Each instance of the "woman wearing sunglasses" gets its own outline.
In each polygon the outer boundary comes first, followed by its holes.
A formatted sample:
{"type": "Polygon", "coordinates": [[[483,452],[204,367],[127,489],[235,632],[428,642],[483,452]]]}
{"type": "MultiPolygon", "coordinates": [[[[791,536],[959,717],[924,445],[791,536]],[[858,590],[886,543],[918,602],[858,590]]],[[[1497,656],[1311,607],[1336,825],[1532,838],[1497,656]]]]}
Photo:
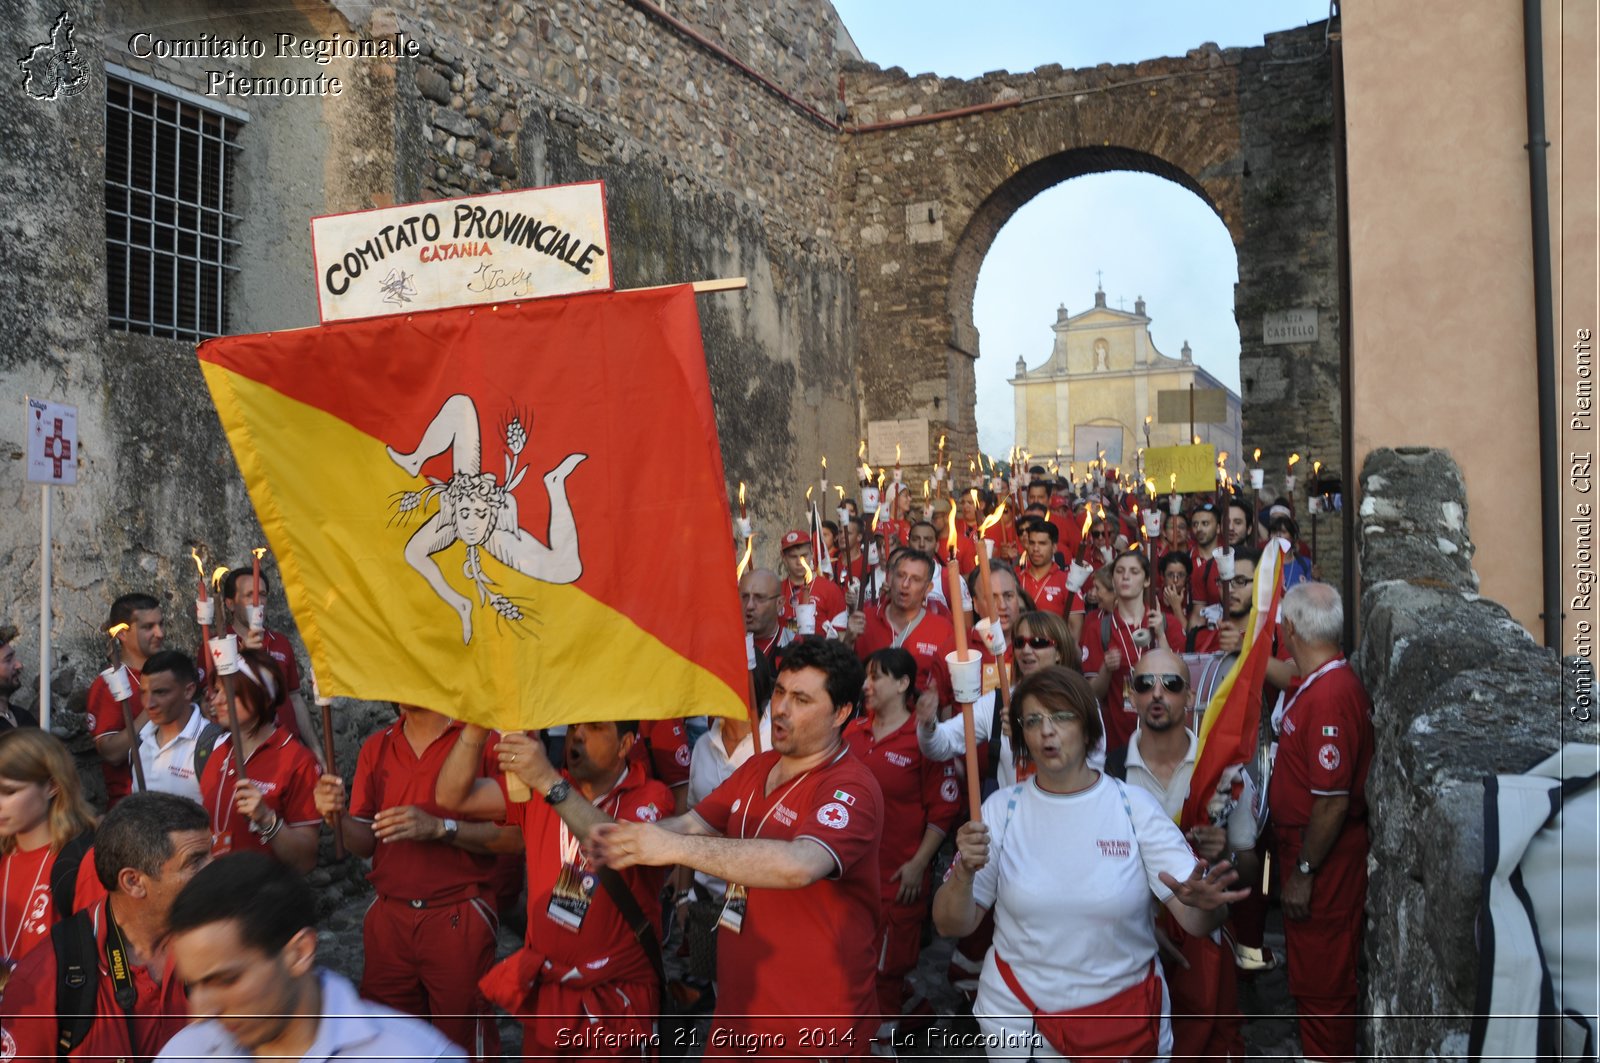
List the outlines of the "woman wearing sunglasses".
{"type": "Polygon", "coordinates": [[[1148,898],[1152,894],[1190,934],[1207,935],[1226,919],[1228,905],[1249,892],[1229,889],[1236,876],[1225,862],[1212,869],[1195,858],[1176,826],[1151,796],[1089,767],[1087,755],[1101,737],[1097,700],[1083,676],[1056,666],[1035,672],[1017,686],[1010,720],[1037,771],[1029,780],[994,793],[984,804],[982,822],[969,822],[957,832],[957,859],[934,901],[934,922],[941,935],[968,934],[992,907],[995,918],[994,945],[984,962],[975,1010],[990,1058],[1151,1058],[1170,1054],[1172,1044],[1166,988],[1159,970],[1148,898]]]}
{"type": "MultiPolygon", "coordinates": [[[[1042,611],[1029,611],[1019,616],[1014,623],[1012,647],[1015,683],[1047,667],[1064,666],[1077,670],[1078,654],[1065,621],[1058,615],[1042,611]]],[[[999,746],[991,745],[988,761],[992,768],[984,774],[1001,788],[1009,787],[1027,775],[1019,775],[1017,759],[1012,748],[1009,721],[999,716],[996,692],[988,692],[974,706],[975,735],[979,743],[991,743],[994,733],[999,730],[999,746]]],[[[932,761],[950,761],[965,755],[965,738],[963,718],[959,713],[942,722],[935,716],[937,706],[928,698],[917,703],[918,739],[922,755],[932,761]]]]}

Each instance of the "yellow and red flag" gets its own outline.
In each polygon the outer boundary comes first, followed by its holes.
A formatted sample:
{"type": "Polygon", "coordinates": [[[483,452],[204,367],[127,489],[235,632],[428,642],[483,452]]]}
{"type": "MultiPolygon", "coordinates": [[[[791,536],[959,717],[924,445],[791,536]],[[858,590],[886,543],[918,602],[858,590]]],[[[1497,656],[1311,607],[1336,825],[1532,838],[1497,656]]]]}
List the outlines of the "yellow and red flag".
{"type": "Polygon", "coordinates": [[[203,372],[273,552],[323,694],[405,702],[492,727],[519,729],[582,721],[746,713],[742,613],[725,550],[730,519],[694,294],[685,286],[421,313],[207,341],[198,350],[203,372]]]}
{"type": "Polygon", "coordinates": [[[1195,767],[1179,823],[1186,829],[1213,822],[1207,806],[1217,797],[1218,784],[1229,767],[1252,762],[1257,752],[1263,686],[1268,662],[1272,655],[1272,637],[1283,592],[1281,570],[1285,542],[1275,537],[1264,546],[1254,576],[1251,607],[1237,659],[1211,697],[1203,717],[1198,738],[1195,767]]]}

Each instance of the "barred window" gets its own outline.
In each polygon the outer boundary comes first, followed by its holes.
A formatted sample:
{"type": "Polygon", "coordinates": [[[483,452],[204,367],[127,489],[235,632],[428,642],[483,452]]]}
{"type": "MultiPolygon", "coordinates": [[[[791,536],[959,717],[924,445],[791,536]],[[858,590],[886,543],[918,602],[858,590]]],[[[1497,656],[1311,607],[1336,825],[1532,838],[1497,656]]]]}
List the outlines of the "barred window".
{"type": "Polygon", "coordinates": [[[242,112],[201,102],[193,94],[108,65],[105,198],[109,324],[113,328],[169,338],[195,340],[222,334],[227,326],[230,275],[239,271],[233,181],[239,151],[237,137],[246,116],[242,112]]]}

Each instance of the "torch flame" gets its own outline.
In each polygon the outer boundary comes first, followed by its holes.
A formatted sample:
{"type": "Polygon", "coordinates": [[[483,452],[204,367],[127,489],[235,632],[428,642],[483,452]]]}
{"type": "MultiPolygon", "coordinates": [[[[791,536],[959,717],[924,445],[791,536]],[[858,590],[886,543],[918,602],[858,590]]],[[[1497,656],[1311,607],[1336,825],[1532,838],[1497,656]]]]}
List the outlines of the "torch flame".
{"type": "Polygon", "coordinates": [[[1153,415],[1148,415],[1144,418],[1146,426],[1152,425],[1153,421],[1153,415]]]}
{"type": "Polygon", "coordinates": [[[1153,498],[1157,492],[1156,483],[1152,477],[1147,477],[1145,483],[1148,494],[1153,498]]]}
{"type": "Polygon", "coordinates": [[[901,455],[902,451],[901,444],[897,442],[896,445],[896,463],[898,466],[901,462],[901,455]]]}
{"type": "Polygon", "coordinates": [[[1094,518],[1090,507],[1085,506],[1085,516],[1081,531],[1081,537],[1087,538],[1090,532],[1094,518]]]}
{"type": "Polygon", "coordinates": [[[752,560],[753,552],[753,536],[746,539],[745,549],[742,557],[738,564],[736,571],[736,577],[742,579],[743,575],[748,571],[752,560]]]}
{"type": "Polygon", "coordinates": [[[742,507],[745,503],[746,499],[746,488],[745,484],[742,480],[739,484],[738,498],[742,507]]]}
{"type": "Polygon", "coordinates": [[[211,575],[210,582],[214,590],[221,593],[222,582],[229,570],[226,566],[217,566],[211,575]]]}
{"type": "Polygon", "coordinates": [[[1217,460],[1217,464],[1219,468],[1225,467],[1229,455],[1227,451],[1221,451],[1218,455],[1217,460]]]}
{"type": "Polygon", "coordinates": [[[845,488],[841,485],[833,485],[838,492],[841,503],[844,501],[846,493],[845,488]]]}
{"type": "Polygon", "coordinates": [[[268,549],[265,546],[253,548],[251,552],[253,556],[258,559],[264,556],[268,549]]]}
{"type": "Polygon", "coordinates": [[[858,456],[863,462],[865,465],[866,457],[866,449],[867,445],[866,440],[862,439],[858,449],[858,456]]]}
{"type": "Polygon", "coordinates": [[[1322,464],[1320,461],[1313,461],[1312,464],[1314,475],[1319,475],[1322,464]]]}
{"type": "Polygon", "coordinates": [[[969,459],[969,472],[975,474],[977,469],[977,464],[976,459],[969,459]]]}
{"type": "Polygon", "coordinates": [[[1169,474],[1169,491],[1175,493],[1176,472],[1169,474]]]}
{"type": "Polygon", "coordinates": [[[1288,467],[1291,468],[1300,461],[1300,455],[1297,453],[1292,453],[1288,461],[1288,467]]]}
{"type": "Polygon", "coordinates": [[[1258,447],[1253,450],[1253,462],[1259,463],[1261,453],[1261,449],[1258,447]]]}
{"type": "Polygon", "coordinates": [[[115,639],[122,633],[130,629],[130,625],[124,622],[116,624],[109,628],[107,633],[111,638],[115,639]]]}
{"type": "Polygon", "coordinates": [[[806,493],[806,499],[809,504],[812,500],[813,487],[808,485],[806,493]]]}
{"type": "Polygon", "coordinates": [[[1004,514],[1006,509],[1007,502],[1002,500],[996,511],[983,521],[979,529],[979,538],[984,537],[987,532],[1000,521],[1004,514]]]}
{"type": "Polygon", "coordinates": [[[884,486],[886,478],[886,471],[880,468],[877,483],[878,489],[882,490],[884,486]]]}
{"type": "Polygon", "coordinates": [[[803,567],[806,585],[812,584],[814,578],[812,569],[808,561],[802,558],[801,562],[803,567]]]}
{"type": "Polygon", "coordinates": [[[946,443],[946,436],[943,432],[940,437],[939,444],[939,450],[942,452],[945,447],[946,443]]]}
{"type": "Polygon", "coordinates": [[[1199,445],[1201,441],[1200,437],[1197,434],[1192,437],[1192,445],[1199,445]]]}
{"type": "Polygon", "coordinates": [[[827,461],[826,456],[821,456],[821,467],[825,477],[826,472],[827,468],[827,461]]]}
{"type": "Polygon", "coordinates": [[[930,481],[925,479],[923,489],[923,498],[926,502],[930,498],[931,492],[931,488],[930,481]]]}
{"type": "Polygon", "coordinates": [[[203,581],[205,574],[202,562],[196,550],[192,548],[190,554],[196,566],[199,576],[203,581]]]}
{"type": "Polygon", "coordinates": [[[948,528],[947,543],[948,555],[950,559],[954,560],[957,554],[957,538],[956,509],[953,505],[947,513],[948,528]]]}

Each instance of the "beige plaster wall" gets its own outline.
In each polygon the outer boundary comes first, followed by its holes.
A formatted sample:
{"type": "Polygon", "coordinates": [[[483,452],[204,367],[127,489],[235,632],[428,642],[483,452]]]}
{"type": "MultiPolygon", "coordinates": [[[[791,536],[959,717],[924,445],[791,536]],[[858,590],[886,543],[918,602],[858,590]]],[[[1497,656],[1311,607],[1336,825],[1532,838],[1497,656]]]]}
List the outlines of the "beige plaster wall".
{"type": "MultiPolygon", "coordinates": [[[[1521,8],[1519,4],[1418,0],[1400,5],[1357,0],[1342,5],[1347,117],[1352,298],[1355,467],[1376,447],[1422,445],[1448,448],[1466,475],[1482,593],[1505,604],[1536,637],[1542,637],[1535,339],[1521,8]]],[[[1561,409],[1570,402],[1572,365],[1569,343],[1578,325],[1595,326],[1595,7],[1591,0],[1546,0],[1543,8],[1554,250],[1558,298],[1556,333],[1558,363],[1566,377],[1561,409]]],[[[1568,442],[1591,452],[1590,432],[1568,442]]]]}

